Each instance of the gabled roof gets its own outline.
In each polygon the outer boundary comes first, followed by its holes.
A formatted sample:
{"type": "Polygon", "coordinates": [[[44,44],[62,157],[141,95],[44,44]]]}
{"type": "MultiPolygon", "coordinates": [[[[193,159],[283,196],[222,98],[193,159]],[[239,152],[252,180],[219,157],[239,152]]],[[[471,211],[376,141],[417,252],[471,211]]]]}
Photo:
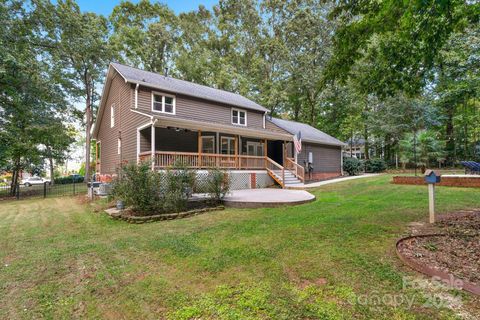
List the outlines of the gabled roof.
{"type": "Polygon", "coordinates": [[[135,83],[160,90],[164,90],[170,92],[199,98],[226,104],[229,105],[262,112],[268,112],[269,110],[258,104],[238,94],[178,79],[156,73],[146,71],[117,63],[111,63],[111,66],[128,82],[135,83]]]}
{"type": "Polygon", "coordinates": [[[345,143],[307,124],[302,123],[289,120],[286,120],[272,117],[271,119],[267,119],[279,127],[293,134],[297,134],[300,130],[302,142],[306,142],[322,144],[337,146],[344,146],[345,143]]]}

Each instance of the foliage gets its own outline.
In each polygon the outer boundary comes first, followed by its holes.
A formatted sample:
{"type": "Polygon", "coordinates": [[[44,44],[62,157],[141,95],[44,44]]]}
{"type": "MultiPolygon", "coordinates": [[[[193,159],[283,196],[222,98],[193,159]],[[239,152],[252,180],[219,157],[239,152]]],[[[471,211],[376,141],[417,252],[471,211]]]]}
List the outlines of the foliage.
{"type": "Polygon", "coordinates": [[[362,170],[363,165],[361,161],[359,159],[352,157],[344,157],[343,160],[343,170],[349,174],[351,176],[358,175],[362,170]]]}
{"type": "Polygon", "coordinates": [[[218,202],[222,200],[230,190],[230,180],[228,174],[224,171],[217,168],[212,168],[208,170],[208,174],[206,178],[206,191],[209,195],[209,196],[213,201],[218,202]]]}
{"type": "Polygon", "coordinates": [[[75,182],[76,183],[80,183],[84,181],[84,176],[78,175],[69,175],[71,176],[57,177],[53,179],[55,180],[53,180],[55,184],[70,184],[75,182]]]}
{"type": "Polygon", "coordinates": [[[375,158],[377,159],[369,159],[364,161],[365,171],[366,172],[371,173],[375,173],[384,172],[387,168],[387,166],[384,160],[379,158],[375,158]]]}
{"type": "Polygon", "coordinates": [[[187,168],[182,162],[176,162],[172,167],[167,170],[164,183],[166,184],[163,189],[165,194],[164,197],[164,210],[167,212],[178,212],[186,209],[188,199],[192,194],[196,179],[196,172],[187,168]]]}
{"type": "Polygon", "coordinates": [[[21,1],[3,1],[0,5],[0,19],[2,23],[0,30],[0,156],[0,168],[13,172],[11,183],[11,194],[15,193],[14,188],[18,181],[20,171],[43,171],[43,163],[45,158],[62,162],[71,137],[66,133],[64,123],[67,104],[63,91],[59,90],[52,66],[44,60],[45,52],[42,48],[31,44],[41,42],[41,36],[37,32],[36,16],[34,12],[26,10],[21,1]],[[55,130],[51,130],[54,125],[55,130]]]}
{"type": "Polygon", "coordinates": [[[445,153],[443,145],[440,140],[437,139],[435,131],[426,131],[424,130],[417,134],[407,134],[405,138],[399,142],[402,153],[401,161],[405,167],[407,163],[412,163],[423,168],[431,167],[434,162],[441,163],[445,160],[445,153]]]}
{"type": "Polygon", "coordinates": [[[85,174],[85,164],[83,161],[78,171],[78,174],[82,176],[86,175],[85,174]]]}
{"type": "Polygon", "coordinates": [[[157,214],[163,211],[163,207],[164,193],[162,187],[164,176],[161,172],[152,171],[150,166],[147,164],[129,164],[124,166],[117,179],[113,183],[113,190],[112,194],[114,198],[123,200],[126,206],[131,206],[134,212],[144,215],[148,215],[157,214]]]}

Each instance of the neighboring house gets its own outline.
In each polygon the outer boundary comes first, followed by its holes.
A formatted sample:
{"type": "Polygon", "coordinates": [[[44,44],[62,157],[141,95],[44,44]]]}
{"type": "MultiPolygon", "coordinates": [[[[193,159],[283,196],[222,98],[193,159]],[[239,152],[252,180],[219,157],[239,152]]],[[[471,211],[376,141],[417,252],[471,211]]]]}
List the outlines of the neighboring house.
{"type": "Polygon", "coordinates": [[[179,160],[191,167],[199,170],[215,167],[230,170],[231,175],[238,174],[244,175],[240,188],[263,186],[274,180],[283,187],[298,185],[309,179],[324,179],[342,175],[341,154],[342,142],[308,125],[269,117],[267,109],[240,95],[115,63],[111,63],[108,71],[93,133],[97,148],[97,173],[112,175],[125,163],[148,161],[155,170],[167,168],[179,160]],[[302,135],[303,151],[296,156],[293,151],[293,135],[300,130],[302,135]],[[308,167],[309,153],[312,166],[308,167]],[[310,173],[307,168],[313,168],[310,173]]]}
{"type": "Polygon", "coordinates": [[[345,142],[344,152],[344,156],[347,157],[353,157],[359,159],[365,159],[365,139],[356,137],[354,138],[349,140],[345,142]]]}

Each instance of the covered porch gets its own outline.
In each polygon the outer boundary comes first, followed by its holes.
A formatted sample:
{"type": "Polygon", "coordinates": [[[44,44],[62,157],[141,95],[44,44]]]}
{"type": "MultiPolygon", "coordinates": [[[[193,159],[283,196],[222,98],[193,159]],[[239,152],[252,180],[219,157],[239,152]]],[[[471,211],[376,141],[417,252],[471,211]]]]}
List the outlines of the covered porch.
{"type": "MultiPolygon", "coordinates": [[[[146,126],[137,130],[137,161],[151,163],[153,171],[170,167],[178,161],[190,168],[199,169],[218,168],[232,170],[266,170],[280,185],[284,186],[285,176],[285,169],[291,172],[303,182],[304,176],[304,169],[296,163],[293,157],[293,143],[286,139],[282,140],[278,138],[291,138],[284,135],[279,135],[269,132],[265,132],[263,138],[247,133],[237,134],[229,130],[206,130],[173,126],[161,126],[157,125],[146,126]]],[[[237,131],[247,131],[247,129],[241,128],[237,131]]]]}

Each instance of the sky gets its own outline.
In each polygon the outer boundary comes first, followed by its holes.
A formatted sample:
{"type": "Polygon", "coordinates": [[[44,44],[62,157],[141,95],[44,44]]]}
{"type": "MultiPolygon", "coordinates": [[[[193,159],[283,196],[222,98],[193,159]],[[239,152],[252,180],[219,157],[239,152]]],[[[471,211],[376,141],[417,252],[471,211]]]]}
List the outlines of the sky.
{"type": "MultiPolygon", "coordinates": [[[[215,3],[219,2],[216,0],[162,0],[158,1],[154,0],[150,0],[153,2],[160,2],[165,4],[177,13],[186,12],[191,11],[197,9],[200,4],[204,5],[207,9],[211,9],[215,3]]],[[[107,16],[111,13],[114,7],[122,1],[120,0],[76,0],[82,11],[90,11],[107,16]]],[[[139,0],[130,0],[135,3],[139,0]]],[[[54,3],[57,1],[53,0],[52,2],[54,3]]]]}

